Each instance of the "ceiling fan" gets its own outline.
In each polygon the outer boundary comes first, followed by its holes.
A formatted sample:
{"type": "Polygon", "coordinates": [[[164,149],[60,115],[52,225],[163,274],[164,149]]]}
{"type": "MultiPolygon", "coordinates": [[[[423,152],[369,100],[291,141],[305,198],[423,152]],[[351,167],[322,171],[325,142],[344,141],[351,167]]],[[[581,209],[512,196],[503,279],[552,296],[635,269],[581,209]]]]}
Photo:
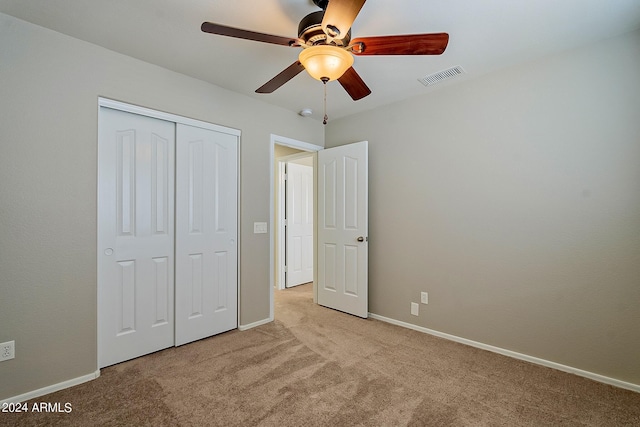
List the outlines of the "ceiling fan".
{"type": "Polygon", "coordinates": [[[202,32],[292,47],[303,47],[299,59],[255,91],[259,93],[272,93],[305,69],[313,77],[325,83],[337,79],[353,100],[360,100],[372,92],[352,66],[354,61],[353,55],[359,56],[376,55],[438,55],[443,53],[447,46],[449,37],[447,33],[400,35],[365,37],[351,39],[351,27],[366,0],[312,0],[321,10],[307,15],[299,23],[297,39],[251,31],[209,22],[204,22],[201,27],[202,32]]]}

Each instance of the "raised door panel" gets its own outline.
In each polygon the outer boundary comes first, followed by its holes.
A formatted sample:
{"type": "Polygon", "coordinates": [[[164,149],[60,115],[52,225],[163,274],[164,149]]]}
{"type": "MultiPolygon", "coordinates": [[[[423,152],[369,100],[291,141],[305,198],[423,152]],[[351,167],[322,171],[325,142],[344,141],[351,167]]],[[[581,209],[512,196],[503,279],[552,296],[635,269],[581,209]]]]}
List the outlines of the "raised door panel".
{"type": "Polygon", "coordinates": [[[118,270],[116,276],[118,281],[115,285],[117,288],[117,296],[115,309],[118,325],[115,336],[119,336],[136,332],[136,313],[135,298],[136,288],[135,261],[121,261],[116,263],[118,270]]]}

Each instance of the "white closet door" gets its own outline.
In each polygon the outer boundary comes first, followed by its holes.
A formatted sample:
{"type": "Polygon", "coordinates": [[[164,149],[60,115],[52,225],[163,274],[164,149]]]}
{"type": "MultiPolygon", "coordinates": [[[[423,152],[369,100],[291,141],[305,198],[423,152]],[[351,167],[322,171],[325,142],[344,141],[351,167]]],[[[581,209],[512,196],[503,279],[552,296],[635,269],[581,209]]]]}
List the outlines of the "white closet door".
{"type": "Polygon", "coordinates": [[[205,129],[177,124],[176,225],[176,345],[180,345],[229,330],[237,327],[237,174],[238,136],[205,129]]]}
{"type": "Polygon", "coordinates": [[[99,117],[98,172],[98,364],[103,367],[169,347],[174,345],[174,169],[175,123],[101,107],[99,117]]]}

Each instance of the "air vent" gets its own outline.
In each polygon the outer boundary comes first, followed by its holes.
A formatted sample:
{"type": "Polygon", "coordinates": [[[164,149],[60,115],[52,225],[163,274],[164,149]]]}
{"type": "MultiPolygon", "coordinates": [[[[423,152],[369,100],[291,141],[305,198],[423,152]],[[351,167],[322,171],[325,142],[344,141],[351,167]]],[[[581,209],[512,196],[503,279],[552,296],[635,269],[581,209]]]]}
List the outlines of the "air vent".
{"type": "Polygon", "coordinates": [[[465,73],[464,69],[460,66],[456,66],[451,68],[431,74],[422,78],[418,79],[422,84],[426,86],[430,86],[440,82],[446,80],[453,78],[465,73]]]}

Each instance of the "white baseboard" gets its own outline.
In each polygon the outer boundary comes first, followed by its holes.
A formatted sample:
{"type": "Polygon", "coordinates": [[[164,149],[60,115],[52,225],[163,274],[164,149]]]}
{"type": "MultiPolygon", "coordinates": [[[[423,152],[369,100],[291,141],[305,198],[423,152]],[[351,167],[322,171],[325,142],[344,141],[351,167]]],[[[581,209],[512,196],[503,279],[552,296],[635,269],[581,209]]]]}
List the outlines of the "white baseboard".
{"type": "MultiPolygon", "coordinates": [[[[437,331],[372,313],[368,313],[370,318],[421,332],[502,355],[573,374],[606,384],[640,393],[640,385],[619,380],[598,374],[520,353],[437,331]]],[[[93,373],[79,377],[6,399],[0,400],[0,404],[22,402],[42,396],[87,382],[100,377],[100,369],[93,373]]],[[[239,325],[238,330],[243,331],[274,321],[270,317],[247,325],[239,325]]]]}
{"type": "Polygon", "coordinates": [[[432,335],[449,340],[496,353],[513,358],[521,360],[573,374],[606,384],[640,393],[640,385],[619,380],[569,366],[564,365],[554,362],[486,344],[459,337],[397,320],[378,315],[370,312],[368,317],[392,324],[432,335]]]}
{"type": "Polygon", "coordinates": [[[95,379],[100,376],[100,372],[98,369],[96,372],[59,383],[9,398],[0,401],[0,405],[6,403],[15,403],[22,402],[42,396],[81,384],[95,379]]]}
{"type": "Polygon", "coordinates": [[[238,328],[241,331],[243,331],[257,327],[268,323],[273,322],[274,318],[267,318],[250,324],[244,325],[239,325],[238,328]]]}

